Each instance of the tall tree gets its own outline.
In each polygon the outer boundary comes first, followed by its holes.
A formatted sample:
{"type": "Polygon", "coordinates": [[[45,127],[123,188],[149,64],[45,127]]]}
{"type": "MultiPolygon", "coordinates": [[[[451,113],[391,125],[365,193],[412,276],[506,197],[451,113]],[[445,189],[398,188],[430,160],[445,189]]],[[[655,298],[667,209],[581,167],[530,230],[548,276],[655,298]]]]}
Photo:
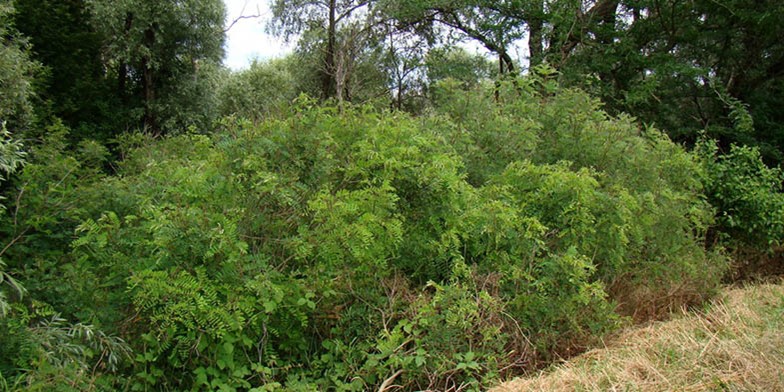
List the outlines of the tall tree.
{"type": "Polygon", "coordinates": [[[445,26],[479,43],[499,57],[499,72],[504,73],[516,73],[519,64],[511,58],[510,47],[514,42],[526,38],[528,42],[528,65],[535,65],[547,60],[551,62],[560,63],[570,56],[576,46],[590,37],[595,36],[600,28],[613,20],[619,0],[582,1],[576,0],[465,0],[450,1],[444,0],[430,1],[382,0],[387,4],[384,9],[390,10],[390,15],[402,23],[408,25],[438,25],[445,26]]]}
{"type": "MultiPolygon", "coordinates": [[[[15,29],[12,17],[14,10],[12,3],[8,0],[0,0],[0,128],[0,132],[21,130],[28,126],[33,116],[33,109],[32,100],[35,92],[33,86],[34,79],[40,70],[40,66],[29,58],[29,45],[26,39],[15,29]]],[[[0,151],[0,160],[4,160],[5,156],[9,155],[0,151]]],[[[6,135],[2,134],[0,138],[4,141],[6,135]]]]}
{"type": "Polygon", "coordinates": [[[182,107],[175,97],[184,98],[179,92],[182,83],[198,77],[201,63],[219,63],[223,56],[225,5],[221,0],[189,0],[175,1],[153,0],[88,0],[92,7],[94,24],[106,37],[105,49],[106,67],[116,73],[118,93],[125,98],[137,96],[141,100],[143,109],[142,124],[150,132],[158,134],[166,130],[168,121],[182,107]]]}
{"type": "Polygon", "coordinates": [[[427,31],[439,25],[444,26],[461,33],[469,39],[479,42],[487,49],[499,56],[499,65],[502,71],[514,73],[518,67],[509,52],[509,47],[512,42],[522,37],[524,24],[513,15],[503,14],[498,4],[490,6],[492,2],[468,0],[449,1],[445,0],[431,1],[425,1],[387,0],[384,9],[403,26],[409,28],[420,31],[427,31]]]}
{"type": "Polygon", "coordinates": [[[47,102],[45,115],[55,115],[73,129],[72,134],[75,138],[89,137],[99,139],[106,139],[111,136],[110,131],[119,126],[121,122],[118,115],[118,102],[107,87],[101,57],[101,48],[104,38],[90,26],[90,10],[84,0],[26,0],[16,2],[15,22],[22,34],[30,39],[32,57],[46,67],[46,71],[40,79],[38,94],[41,100],[47,102]]]}
{"type": "Polygon", "coordinates": [[[410,31],[397,31],[391,23],[387,23],[385,28],[383,65],[387,71],[390,88],[392,95],[392,109],[401,110],[405,107],[411,110],[415,108],[411,99],[417,95],[422,96],[424,92],[425,79],[424,70],[424,64],[429,45],[426,40],[410,31]]]}
{"type": "Polygon", "coordinates": [[[566,83],[586,86],[601,96],[611,111],[632,113],[643,121],[657,124],[680,141],[692,142],[701,132],[718,139],[726,149],[732,143],[760,145],[770,163],[784,158],[784,135],[781,131],[784,119],[777,108],[784,103],[784,45],[780,38],[784,33],[784,3],[772,0],[751,2],[736,0],[713,1],[640,0],[619,2],[618,6],[604,17],[603,25],[592,35],[584,38],[561,67],[566,83]]]}
{"type": "Polygon", "coordinates": [[[529,66],[546,60],[561,72],[562,82],[590,89],[603,98],[611,112],[626,111],[649,123],[655,122],[679,140],[692,142],[701,131],[719,139],[725,147],[734,142],[761,145],[769,161],[784,160],[784,118],[776,108],[784,104],[784,50],[780,37],[784,35],[784,3],[774,0],[752,2],[740,0],[471,0],[445,1],[380,0],[400,23],[411,25],[437,25],[446,26],[480,43],[499,56],[502,71],[514,71],[514,63],[509,55],[509,44],[522,37],[528,37],[529,66]]]}
{"type": "MultiPolygon", "coordinates": [[[[273,32],[288,39],[295,35],[307,33],[312,37],[315,29],[324,32],[324,39],[322,48],[323,54],[321,67],[321,94],[323,99],[338,98],[338,79],[342,70],[338,68],[339,32],[340,28],[358,14],[368,15],[369,0],[275,0],[272,4],[273,18],[270,27],[273,32]]],[[[358,38],[355,30],[346,36],[354,40],[358,38]]]]}

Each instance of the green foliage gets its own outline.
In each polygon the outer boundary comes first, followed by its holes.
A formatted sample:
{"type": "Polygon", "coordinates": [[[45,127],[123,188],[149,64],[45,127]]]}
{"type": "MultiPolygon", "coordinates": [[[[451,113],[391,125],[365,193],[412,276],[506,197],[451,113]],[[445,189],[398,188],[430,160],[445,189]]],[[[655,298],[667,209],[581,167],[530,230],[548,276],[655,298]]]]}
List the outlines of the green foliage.
{"type": "Polygon", "coordinates": [[[21,298],[26,291],[12,276],[5,272],[5,265],[0,258],[0,318],[3,318],[7,316],[10,310],[10,306],[6,292],[7,289],[10,288],[11,294],[21,298]]]}
{"type": "MultiPolygon", "coordinates": [[[[552,68],[540,67],[538,76],[473,91],[448,80],[438,84],[439,101],[433,113],[418,118],[364,107],[322,107],[302,95],[279,116],[224,120],[215,135],[186,134],[156,139],[133,133],[117,140],[122,160],[117,175],[105,176],[98,169],[108,153],[95,143],[85,142],[69,155],[61,126],[51,128],[51,138],[34,149],[10,196],[19,201],[1,227],[19,240],[9,248],[7,273],[29,288],[31,295],[66,315],[130,342],[133,360],[127,367],[103,373],[99,381],[138,390],[364,390],[399,385],[406,389],[481,389],[500,378],[585,347],[623,323],[623,315],[653,315],[706,297],[722,272],[722,260],[711,258],[701,246],[712,215],[702,196],[700,162],[654,129],[639,130],[629,118],[608,116],[585,92],[558,89],[552,68]]],[[[23,342],[23,327],[12,341],[23,342]]]]}
{"type": "Polygon", "coordinates": [[[464,49],[453,47],[439,48],[428,51],[425,62],[427,77],[431,84],[436,83],[447,78],[451,78],[460,82],[464,88],[469,89],[475,87],[480,81],[490,78],[494,73],[493,65],[483,56],[477,54],[472,56],[464,49]]]}
{"type": "Polygon", "coordinates": [[[504,310],[504,301],[492,295],[488,286],[484,289],[476,287],[471,283],[442,285],[430,281],[426,287],[426,291],[410,304],[406,318],[401,321],[377,343],[378,352],[372,357],[370,363],[377,361],[386,366],[404,371],[394,383],[408,389],[433,389],[438,390],[461,389],[477,390],[480,385],[486,385],[499,376],[503,366],[516,355],[524,355],[527,343],[521,340],[519,346],[512,348],[510,335],[519,335],[519,331],[508,330],[510,321],[504,310]]]}
{"type": "Polygon", "coordinates": [[[721,263],[706,255],[700,243],[712,221],[712,212],[702,196],[700,160],[672,143],[663,134],[652,128],[639,130],[630,117],[613,118],[601,111],[599,102],[576,90],[562,90],[550,82],[553,76],[552,68],[541,67],[537,71],[541,75],[509,83],[500,92],[501,105],[493,105],[494,97],[489,94],[467,96],[444,89],[439,110],[448,114],[466,129],[447,135],[466,159],[468,180],[474,185],[493,184],[492,194],[503,194],[503,186],[514,185],[531,191],[521,194],[518,203],[529,208],[546,228],[553,231],[548,245],[564,251],[573,246],[597,266],[596,273],[608,287],[610,293],[624,293],[627,309],[645,313],[642,304],[632,305],[632,291],[661,290],[666,286],[678,287],[682,280],[707,282],[695,292],[689,289],[658,304],[645,304],[651,308],[669,307],[682,300],[699,301],[705,288],[713,286],[723,273],[721,263]],[[536,177],[532,175],[531,165],[561,165],[564,174],[548,175],[538,188],[536,177]],[[509,172],[499,180],[498,174],[511,165],[523,174],[516,178],[509,172]],[[529,159],[532,164],[518,166],[521,157],[529,159]]]}
{"type": "Polygon", "coordinates": [[[29,41],[32,58],[44,67],[37,81],[36,92],[39,99],[35,108],[37,116],[42,122],[54,117],[58,118],[71,128],[70,139],[77,140],[88,138],[106,141],[115,133],[128,125],[130,115],[113,89],[116,85],[116,80],[105,76],[106,69],[101,61],[105,37],[90,26],[90,10],[85,1],[28,0],[15,2],[16,11],[13,17],[16,26],[29,41]]]}
{"type": "MultiPolygon", "coordinates": [[[[23,150],[22,143],[18,140],[13,139],[11,134],[6,128],[6,124],[2,123],[0,130],[0,185],[6,180],[6,176],[13,174],[24,164],[24,158],[26,154],[23,150]]],[[[7,208],[2,202],[4,198],[0,194],[0,214],[7,208]]]]}
{"type": "Polygon", "coordinates": [[[705,170],[705,191],[711,204],[716,207],[718,228],[721,233],[729,236],[729,240],[735,246],[740,245],[766,251],[779,246],[784,238],[784,195],[782,189],[784,174],[780,169],[766,166],[758,149],[733,145],[727,154],[718,155],[718,148],[714,142],[703,140],[698,149],[702,157],[705,170]]]}
{"type": "Polygon", "coordinates": [[[485,2],[274,1],[274,29],[283,35],[302,33],[297,54],[231,74],[217,65],[222,55],[224,4],[215,0],[57,2],[30,0],[15,14],[8,1],[0,2],[0,122],[0,207],[0,382],[4,389],[53,390],[389,390],[479,390],[500,379],[587,348],[631,317],[643,321],[709,297],[727,267],[723,257],[705,247],[717,229],[729,244],[768,250],[780,246],[784,225],[781,170],[765,167],[761,156],[776,157],[772,152],[737,146],[719,157],[719,147],[705,141],[693,155],[654,128],[617,111],[631,109],[643,122],[665,124],[674,135],[691,135],[696,127],[727,141],[751,140],[776,130],[780,84],[777,17],[781,6],[761,5],[633,1],[485,2]],[[453,28],[499,55],[499,73],[509,76],[491,85],[491,62],[454,49],[423,51],[439,24],[453,28]],[[39,69],[13,22],[29,31],[36,58],[49,66],[39,113],[65,116],[46,127],[33,124],[32,81],[39,69]],[[525,33],[532,61],[528,77],[519,77],[507,47],[525,33]],[[112,141],[119,162],[105,145],[85,138],[143,125],[148,132],[125,133],[112,141]],[[421,108],[421,117],[378,110],[390,91],[397,93],[393,108],[421,108]],[[336,106],[319,105],[300,90],[336,99],[336,106]],[[604,99],[607,106],[585,92],[560,85],[582,85],[604,99]],[[717,60],[709,49],[719,46],[732,55],[717,60]],[[424,106],[411,100],[423,91],[433,100],[424,106]],[[26,128],[25,153],[15,132],[26,128]],[[76,64],[70,51],[89,60],[76,64]],[[84,92],[85,105],[73,100],[84,92]]]}
{"type": "Polygon", "coordinates": [[[517,67],[534,71],[537,66],[549,62],[561,72],[557,81],[567,86],[579,86],[602,100],[610,114],[630,113],[642,123],[654,124],[677,141],[693,144],[704,131],[712,138],[720,139],[723,149],[734,143],[759,147],[767,162],[781,162],[784,149],[783,118],[779,109],[784,101],[784,73],[779,71],[784,63],[781,37],[784,32],[779,21],[784,17],[784,6],[777,0],[756,1],[600,0],[585,2],[566,0],[506,1],[502,0],[424,1],[385,0],[379,3],[382,13],[427,39],[458,36],[485,48],[499,59],[499,73],[518,74],[517,67]],[[514,53],[514,46],[524,35],[527,39],[527,55],[514,53]],[[736,125],[745,128],[746,132],[736,132],[736,125]]]}
{"type": "Polygon", "coordinates": [[[392,259],[403,238],[403,223],[399,215],[395,214],[398,198],[390,184],[384,184],[379,187],[371,187],[354,191],[341,190],[334,195],[327,191],[320,193],[309,204],[309,208],[313,214],[313,227],[304,233],[307,242],[313,244],[313,255],[327,270],[336,269],[347,263],[360,273],[369,273],[377,269],[387,270],[387,260],[392,259]]]}
{"type": "MultiPolygon", "coordinates": [[[[723,149],[728,149],[732,143],[759,147],[767,162],[780,162],[782,157],[781,116],[773,108],[782,103],[781,73],[776,71],[782,63],[781,25],[773,21],[784,16],[784,7],[777,1],[746,2],[737,0],[692,2],[636,0],[621,2],[609,15],[610,19],[572,17],[576,23],[595,24],[593,42],[581,42],[560,68],[564,73],[563,81],[571,85],[583,86],[607,103],[610,113],[627,112],[650,124],[654,123],[676,140],[694,144],[703,133],[720,141],[723,149]]],[[[595,4],[613,4],[608,1],[595,4]]]]}
{"type": "Polygon", "coordinates": [[[158,134],[167,131],[183,131],[192,126],[207,128],[212,120],[210,116],[212,96],[216,88],[213,75],[223,56],[225,6],[223,2],[214,0],[190,0],[181,2],[125,0],[121,1],[89,0],[87,4],[91,12],[91,24],[102,37],[105,50],[104,67],[109,70],[108,75],[119,84],[116,96],[130,104],[132,99],[138,122],[132,127],[144,126],[148,131],[158,134]]]}
{"type": "Polygon", "coordinates": [[[15,304],[9,317],[0,320],[4,332],[0,337],[2,360],[0,364],[0,376],[6,377],[6,382],[10,382],[13,390],[45,390],[67,391],[100,389],[107,390],[118,381],[111,376],[127,363],[130,356],[130,348],[127,343],[117,336],[109,335],[93,326],[80,323],[69,323],[49,307],[39,302],[33,301],[32,311],[19,304],[15,304]]]}
{"type": "Polygon", "coordinates": [[[257,123],[279,112],[296,97],[294,89],[295,81],[290,69],[292,65],[290,60],[274,60],[264,63],[254,61],[249,69],[236,72],[230,75],[227,81],[223,82],[218,93],[219,109],[223,116],[233,115],[244,118],[257,123]]]}
{"type": "Polygon", "coordinates": [[[40,65],[30,59],[29,44],[25,38],[15,30],[12,18],[15,11],[13,4],[10,0],[1,0],[0,5],[0,125],[2,125],[3,139],[7,130],[14,132],[25,129],[33,119],[34,78],[40,73],[40,65]]]}
{"type": "Polygon", "coordinates": [[[9,261],[8,266],[0,260],[0,328],[3,332],[0,336],[0,376],[4,377],[4,388],[31,390],[64,390],[114,389],[118,380],[111,375],[122,369],[130,354],[130,348],[122,339],[88,323],[69,323],[50,304],[55,304],[74,314],[74,310],[89,307],[68,285],[63,285],[63,279],[78,278],[67,262],[68,247],[72,238],[67,234],[86,211],[78,206],[80,202],[97,203],[86,190],[99,175],[95,167],[100,167],[108,154],[103,146],[89,141],[83,142],[73,157],[65,152],[67,131],[61,124],[55,124],[47,129],[48,139],[33,146],[28,154],[21,153],[19,144],[8,140],[3,141],[4,152],[11,154],[3,157],[4,168],[11,172],[19,167],[22,157],[26,157],[26,167],[9,182],[15,189],[14,202],[2,216],[0,231],[6,234],[0,256],[9,261]]]}

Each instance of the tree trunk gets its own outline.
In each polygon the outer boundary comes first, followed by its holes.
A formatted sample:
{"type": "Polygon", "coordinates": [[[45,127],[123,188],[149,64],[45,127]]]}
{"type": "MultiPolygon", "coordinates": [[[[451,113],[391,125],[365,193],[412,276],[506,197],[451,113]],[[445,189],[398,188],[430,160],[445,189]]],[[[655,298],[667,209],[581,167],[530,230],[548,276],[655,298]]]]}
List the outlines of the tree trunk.
{"type": "Polygon", "coordinates": [[[398,85],[396,101],[396,108],[398,111],[402,110],[403,97],[404,91],[403,82],[404,84],[403,76],[399,74],[397,84],[398,85]]]}
{"type": "Polygon", "coordinates": [[[534,5],[535,9],[531,13],[527,21],[529,29],[529,40],[528,44],[529,52],[529,68],[530,68],[539,64],[543,61],[543,21],[544,8],[542,0],[538,0],[534,5]]]}
{"type": "Polygon", "coordinates": [[[127,63],[122,62],[119,64],[118,75],[118,83],[117,87],[120,98],[122,103],[127,103],[128,99],[127,98],[126,87],[127,83],[128,69],[127,63]]]}
{"type": "MultiPolygon", "coordinates": [[[[128,98],[126,88],[127,84],[128,72],[128,65],[124,60],[119,64],[118,71],[118,92],[122,103],[127,105],[128,98]]],[[[124,32],[126,36],[129,34],[133,23],[133,17],[134,17],[132,13],[128,13],[126,16],[124,28],[124,32]]]]}
{"type": "MultiPolygon", "coordinates": [[[[154,135],[160,135],[160,129],[158,125],[156,117],[152,108],[155,100],[154,74],[149,55],[145,55],[141,60],[142,76],[142,84],[144,107],[144,112],[143,125],[146,130],[154,135]]],[[[155,37],[155,32],[152,28],[148,28],[145,32],[145,45],[151,52],[155,37]]]]}
{"type": "Polygon", "coordinates": [[[337,94],[337,85],[335,75],[335,62],[336,40],[336,9],[337,7],[336,0],[329,0],[329,16],[327,34],[327,45],[325,54],[324,71],[322,75],[322,95],[324,99],[334,98],[337,94]]]}
{"type": "Polygon", "coordinates": [[[496,103],[500,103],[500,92],[501,84],[500,80],[504,74],[504,62],[503,58],[499,52],[498,63],[499,61],[499,70],[498,68],[499,74],[496,79],[494,87],[494,98],[496,103]]]}

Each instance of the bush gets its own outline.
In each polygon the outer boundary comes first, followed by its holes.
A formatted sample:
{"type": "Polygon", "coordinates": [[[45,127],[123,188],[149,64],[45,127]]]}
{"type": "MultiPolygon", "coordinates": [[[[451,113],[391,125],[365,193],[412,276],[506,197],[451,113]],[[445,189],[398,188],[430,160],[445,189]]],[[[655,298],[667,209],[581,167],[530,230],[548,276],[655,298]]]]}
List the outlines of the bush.
{"type": "MultiPolygon", "coordinates": [[[[556,91],[546,80],[534,78],[501,87],[497,104],[491,90],[441,89],[438,112],[419,118],[361,107],[320,107],[302,96],[284,117],[251,122],[226,120],[223,132],[211,136],[186,134],[157,140],[130,137],[122,142],[123,161],[116,177],[85,176],[85,185],[62,189],[69,202],[81,201],[80,208],[54,217],[30,204],[28,213],[42,218],[35,235],[66,231],[49,274],[79,277],[39,291],[39,295],[81,320],[88,319],[131,342],[135,363],[123,376],[134,389],[309,390],[367,390],[395,384],[407,389],[479,389],[499,377],[581,349],[624,322],[621,315],[654,315],[708,296],[723,269],[701,246],[712,215],[701,193],[699,161],[653,129],[639,130],[629,118],[609,118],[594,101],[579,91],[556,91]]],[[[58,167],[29,166],[24,173],[33,181],[45,171],[91,173],[89,167],[68,167],[69,158],[57,155],[58,167]]],[[[17,270],[23,264],[16,259],[8,265],[17,270]]]]}
{"type": "Polygon", "coordinates": [[[528,190],[519,197],[518,203],[526,203],[557,240],[567,236],[571,241],[560,241],[561,250],[573,245],[596,266],[595,277],[604,283],[612,298],[619,303],[624,313],[644,318],[663,314],[684,304],[700,302],[710,294],[726,269],[725,261],[713,254],[706,254],[702,245],[706,234],[713,221],[712,209],[704,199],[701,180],[703,171],[700,159],[674,144],[662,133],[652,128],[639,129],[631,117],[614,118],[601,111],[601,103],[578,90],[560,90],[548,79],[551,72],[544,68],[539,76],[507,83],[499,89],[499,102],[495,104],[494,93],[487,88],[483,94],[463,94],[448,86],[439,93],[441,97],[439,111],[457,124],[445,136],[466,160],[467,179],[475,186],[500,185],[498,180],[517,181],[521,190],[528,190]],[[519,168],[527,159],[529,168],[544,165],[561,165],[563,174],[553,175],[549,181],[537,180],[535,173],[542,169],[530,169],[517,180],[509,174],[498,176],[510,166],[519,168]],[[574,182],[566,179],[581,172],[574,182]]]}
{"type": "Polygon", "coordinates": [[[759,152],[756,148],[732,145],[728,154],[719,155],[716,143],[705,140],[698,147],[705,169],[704,179],[706,194],[710,203],[717,208],[717,229],[733,247],[747,247],[765,251],[778,247],[784,237],[784,197],[782,186],[784,182],[784,172],[777,168],[770,168],[763,162],[759,152]]]}
{"type": "Polygon", "coordinates": [[[253,62],[249,69],[236,72],[229,75],[218,91],[218,109],[223,116],[235,115],[257,123],[279,112],[295,98],[296,94],[292,86],[295,85],[293,76],[287,68],[286,60],[273,60],[265,63],[253,62]]]}
{"type": "Polygon", "coordinates": [[[732,145],[728,153],[720,154],[715,142],[704,140],[697,145],[697,150],[702,159],[704,170],[703,180],[708,200],[716,209],[716,226],[712,229],[708,241],[711,246],[728,248],[732,253],[732,266],[728,279],[739,280],[773,276],[780,274],[784,266],[781,262],[781,245],[784,238],[784,196],[782,189],[784,174],[779,168],[770,168],[764,164],[759,151],[755,148],[732,145]]]}

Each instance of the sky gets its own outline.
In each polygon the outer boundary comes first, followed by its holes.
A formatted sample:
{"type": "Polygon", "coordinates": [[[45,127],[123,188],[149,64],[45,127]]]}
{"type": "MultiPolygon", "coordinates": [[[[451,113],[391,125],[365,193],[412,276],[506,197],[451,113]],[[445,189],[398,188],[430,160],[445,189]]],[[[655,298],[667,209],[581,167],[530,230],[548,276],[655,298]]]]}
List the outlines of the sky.
{"type": "Polygon", "coordinates": [[[227,7],[227,26],[241,15],[247,16],[260,15],[259,17],[239,20],[227,31],[227,40],[225,65],[232,69],[236,70],[247,68],[254,59],[264,60],[283,56],[293,50],[294,43],[286,44],[283,40],[270,35],[265,32],[266,25],[271,17],[271,12],[269,8],[269,0],[224,0],[227,7]]]}
{"type": "MultiPolygon", "coordinates": [[[[258,15],[258,17],[238,20],[227,33],[226,57],[223,64],[234,70],[247,69],[254,59],[265,60],[282,57],[293,51],[295,42],[286,43],[281,39],[266,33],[266,26],[272,15],[269,6],[269,0],[224,0],[227,7],[227,14],[226,27],[240,16],[251,16],[258,15]]],[[[510,54],[514,58],[524,58],[527,54],[527,43],[524,39],[513,45],[510,49],[510,54]]],[[[465,42],[462,46],[470,52],[488,55],[488,51],[476,42],[465,42]]]]}

